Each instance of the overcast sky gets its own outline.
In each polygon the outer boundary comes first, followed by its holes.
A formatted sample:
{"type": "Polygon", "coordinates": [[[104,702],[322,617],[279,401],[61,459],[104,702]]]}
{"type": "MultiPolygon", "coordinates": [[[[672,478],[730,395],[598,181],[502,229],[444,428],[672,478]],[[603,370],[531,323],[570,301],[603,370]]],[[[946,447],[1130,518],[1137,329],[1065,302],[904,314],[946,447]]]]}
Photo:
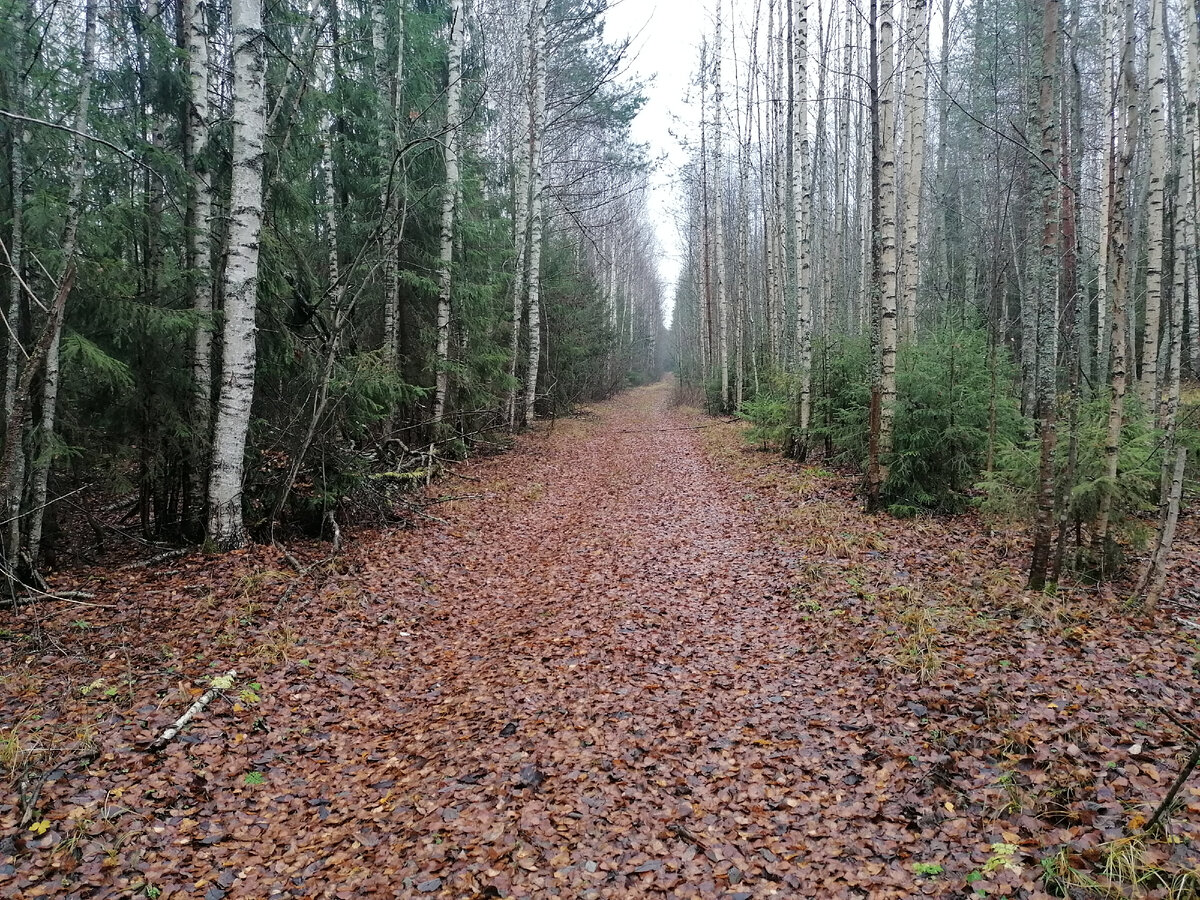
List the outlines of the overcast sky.
{"type": "Polygon", "coordinates": [[[676,199],[674,179],[687,158],[679,141],[673,134],[685,133],[695,127],[698,111],[688,107],[689,84],[698,66],[699,48],[708,13],[698,0],[611,0],[607,18],[606,36],[613,42],[629,36],[634,38],[632,74],[646,81],[647,103],[633,124],[633,138],[650,146],[651,156],[666,156],[653,178],[650,205],[662,254],[659,268],[667,293],[668,306],[673,302],[675,285],[681,265],[680,237],[674,218],[676,199]]]}

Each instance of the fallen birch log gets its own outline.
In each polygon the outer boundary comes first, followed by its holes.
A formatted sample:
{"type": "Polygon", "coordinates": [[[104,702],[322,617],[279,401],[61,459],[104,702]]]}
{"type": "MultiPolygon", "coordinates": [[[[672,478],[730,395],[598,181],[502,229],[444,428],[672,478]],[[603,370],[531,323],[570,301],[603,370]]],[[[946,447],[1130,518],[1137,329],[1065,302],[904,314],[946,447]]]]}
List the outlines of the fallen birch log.
{"type": "Polygon", "coordinates": [[[177,736],[191,721],[198,714],[226,687],[231,686],[237,675],[236,670],[232,670],[224,676],[213,681],[229,682],[221,687],[215,685],[203,694],[186,710],[182,716],[166,729],[147,747],[147,751],[154,751],[161,750],[177,736]]]}

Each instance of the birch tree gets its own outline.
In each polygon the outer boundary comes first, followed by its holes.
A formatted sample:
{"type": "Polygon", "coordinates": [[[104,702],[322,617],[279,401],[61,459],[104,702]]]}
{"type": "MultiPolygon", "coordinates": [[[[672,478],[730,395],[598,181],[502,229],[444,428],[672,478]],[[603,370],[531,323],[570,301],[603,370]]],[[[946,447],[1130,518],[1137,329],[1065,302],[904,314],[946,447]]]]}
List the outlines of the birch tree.
{"type": "Polygon", "coordinates": [[[533,61],[533,76],[531,80],[529,97],[530,111],[529,147],[530,217],[528,244],[529,265],[527,303],[529,346],[525,376],[524,423],[533,423],[538,384],[541,348],[540,298],[541,280],[541,264],[543,247],[544,207],[543,139],[546,122],[546,88],[547,16],[550,0],[531,0],[533,7],[531,22],[532,34],[530,50],[533,61]]]}
{"type": "Polygon", "coordinates": [[[226,266],[223,287],[224,300],[221,369],[209,484],[208,538],[221,550],[243,546],[247,539],[242,506],[242,490],[245,451],[255,384],[257,295],[263,210],[263,175],[265,116],[265,75],[262,0],[231,0],[231,30],[233,43],[231,220],[228,231],[226,266]]]}
{"type": "Polygon", "coordinates": [[[876,56],[874,31],[872,35],[872,153],[873,183],[878,188],[872,192],[872,289],[876,304],[877,338],[873,335],[877,365],[871,415],[871,461],[868,476],[868,504],[878,508],[888,473],[888,462],[892,449],[896,388],[895,374],[897,337],[897,264],[896,259],[894,111],[895,107],[895,70],[893,0],[881,0],[878,21],[878,50],[876,56]]]}
{"type": "Polygon", "coordinates": [[[902,271],[900,280],[902,303],[900,335],[902,340],[911,341],[915,338],[920,267],[919,251],[920,239],[920,218],[925,146],[926,81],[925,75],[928,51],[928,12],[926,0],[908,0],[907,15],[908,38],[905,44],[904,119],[904,196],[902,216],[902,271]]]}
{"type": "Polygon", "coordinates": [[[1147,254],[1144,326],[1140,365],[1139,390],[1144,403],[1151,408],[1155,408],[1159,375],[1159,350],[1164,271],[1164,224],[1166,212],[1167,142],[1167,115],[1165,21],[1165,0],[1151,0],[1151,21],[1149,47],[1149,158],[1147,214],[1147,254]]]}
{"type": "Polygon", "coordinates": [[[192,530],[202,530],[210,442],[212,395],[212,335],[213,287],[211,250],[213,209],[211,161],[209,157],[209,122],[211,117],[209,99],[209,8],[206,0],[184,0],[181,13],[186,36],[188,91],[185,112],[185,156],[188,179],[188,209],[191,226],[188,237],[188,266],[190,277],[191,306],[198,318],[193,334],[191,363],[193,384],[192,422],[194,453],[189,475],[188,513],[192,530]]]}
{"type": "MultiPolygon", "coordinates": [[[[98,0],[87,0],[84,11],[85,17],[79,95],[75,115],[71,149],[73,162],[67,206],[67,218],[62,240],[62,260],[57,281],[63,306],[67,301],[78,260],[78,240],[80,221],[83,211],[83,191],[87,161],[86,142],[92,85],[96,54],[98,0]]],[[[41,397],[41,413],[35,452],[33,459],[29,522],[23,538],[26,565],[32,570],[36,568],[40,550],[43,524],[48,495],[48,481],[54,456],[52,449],[57,410],[60,372],[60,344],[64,316],[51,313],[50,340],[45,356],[41,397]]]]}
{"type": "Polygon", "coordinates": [[[437,427],[444,419],[449,379],[449,344],[451,320],[451,299],[456,201],[460,188],[459,158],[461,121],[462,54],[465,31],[463,0],[450,0],[450,33],[448,58],[447,109],[446,116],[447,132],[444,142],[445,180],[443,187],[441,214],[441,244],[438,273],[439,290],[436,327],[436,376],[432,424],[437,427]]]}
{"type": "Polygon", "coordinates": [[[722,66],[724,47],[722,29],[723,0],[718,0],[716,16],[713,58],[713,87],[714,93],[712,127],[712,183],[714,195],[714,234],[715,290],[718,326],[718,360],[722,410],[730,409],[729,309],[728,288],[726,281],[726,266],[727,250],[725,236],[725,185],[723,161],[724,149],[724,116],[722,66]]]}
{"type": "Polygon", "coordinates": [[[1037,422],[1040,449],[1036,513],[1028,585],[1033,591],[1046,588],[1054,518],[1055,494],[1054,450],[1057,436],[1056,379],[1058,320],[1057,285],[1060,244],[1059,226],[1062,201],[1057,178],[1059,167],[1057,81],[1060,9],[1058,0],[1044,0],[1040,71],[1038,81],[1038,123],[1040,138],[1040,152],[1037,158],[1034,180],[1040,187],[1042,236],[1032,281],[1036,306],[1035,418],[1037,422]]]}
{"type": "Polygon", "coordinates": [[[796,331],[797,365],[799,382],[798,411],[802,455],[811,412],[812,325],[813,313],[810,240],[811,236],[811,184],[808,174],[809,141],[808,120],[808,0],[793,0],[794,8],[792,26],[792,85],[791,108],[792,130],[792,184],[793,224],[795,232],[796,316],[796,331]]]}

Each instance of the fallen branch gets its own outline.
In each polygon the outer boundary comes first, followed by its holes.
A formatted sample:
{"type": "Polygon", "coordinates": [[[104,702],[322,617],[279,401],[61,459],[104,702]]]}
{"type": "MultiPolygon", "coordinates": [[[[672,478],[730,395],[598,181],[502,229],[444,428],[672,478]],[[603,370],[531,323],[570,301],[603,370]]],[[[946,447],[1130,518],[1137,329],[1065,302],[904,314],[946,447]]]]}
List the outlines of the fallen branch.
{"type": "MultiPolygon", "coordinates": [[[[162,749],[169,743],[190,723],[193,718],[206,708],[222,689],[211,687],[189,707],[187,711],[152,742],[147,747],[147,751],[157,751],[162,749]]],[[[232,670],[224,676],[231,681],[237,677],[237,670],[232,670]]]]}
{"type": "Polygon", "coordinates": [[[421,507],[407,503],[403,503],[403,508],[410,513],[420,518],[447,526],[451,524],[446,520],[441,518],[424,512],[421,507]]]}
{"type": "Polygon", "coordinates": [[[189,548],[181,548],[168,551],[145,560],[129,563],[119,567],[118,571],[124,571],[148,567],[164,561],[184,556],[189,552],[189,548]]]}
{"type": "Polygon", "coordinates": [[[613,433],[620,434],[651,434],[689,430],[700,430],[715,427],[721,424],[730,424],[735,423],[738,419],[727,419],[716,422],[691,426],[678,426],[655,429],[627,429],[619,430],[613,433]]]}
{"type": "Polygon", "coordinates": [[[272,542],[274,547],[294,569],[298,575],[303,576],[307,570],[300,563],[293,554],[290,553],[277,539],[273,539],[272,542]]]}
{"type": "Polygon", "coordinates": [[[1197,744],[1191,755],[1174,782],[1167,794],[1143,829],[1143,833],[1148,833],[1154,829],[1169,809],[1183,785],[1196,767],[1200,762],[1200,744],[1197,744]]]}
{"type": "Polygon", "coordinates": [[[95,595],[87,592],[79,591],[70,591],[54,593],[38,591],[36,593],[0,600],[0,609],[14,609],[37,602],[48,601],[55,601],[96,608],[116,608],[112,605],[84,602],[88,599],[94,599],[95,595]]]}

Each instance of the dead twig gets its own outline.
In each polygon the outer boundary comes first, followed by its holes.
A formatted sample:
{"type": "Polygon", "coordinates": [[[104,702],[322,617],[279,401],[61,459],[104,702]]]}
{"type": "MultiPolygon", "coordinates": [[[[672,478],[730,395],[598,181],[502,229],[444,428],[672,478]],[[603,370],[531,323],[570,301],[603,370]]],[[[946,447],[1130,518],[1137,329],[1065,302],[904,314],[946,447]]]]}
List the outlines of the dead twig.
{"type": "Polygon", "coordinates": [[[1143,833],[1148,833],[1156,827],[1162,818],[1171,807],[1176,797],[1183,785],[1196,767],[1200,762],[1200,744],[1197,744],[1169,791],[1142,830],[1143,833]]]}
{"type": "Polygon", "coordinates": [[[99,749],[91,749],[66,758],[42,773],[28,789],[23,783],[21,793],[21,802],[22,814],[19,827],[23,829],[29,825],[33,819],[42,788],[54,773],[62,771],[67,767],[79,762],[90,764],[99,754],[99,749]]]}
{"type": "Polygon", "coordinates": [[[181,548],[168,551],[157,555],[148,559],[129,563],[119,567],[118,571],[125,571],[148,567],[164,561],[181,557],[185,555],[189,552],[189,548],[181,548]]]}
{"type": "MultiPolygon", "coordinates": [[[[214,686],[199,697],[187,710],[184,714],[165,730],[152,742],[147,747],[147,751],[157,751],[162,749],[179,734],[182,729],[188,725],[193,718],[206,708],[222,689],[214,686]]],[[[236,670],[230,670],[225,676],[231,683],[237,676],[236,670]]]]}

